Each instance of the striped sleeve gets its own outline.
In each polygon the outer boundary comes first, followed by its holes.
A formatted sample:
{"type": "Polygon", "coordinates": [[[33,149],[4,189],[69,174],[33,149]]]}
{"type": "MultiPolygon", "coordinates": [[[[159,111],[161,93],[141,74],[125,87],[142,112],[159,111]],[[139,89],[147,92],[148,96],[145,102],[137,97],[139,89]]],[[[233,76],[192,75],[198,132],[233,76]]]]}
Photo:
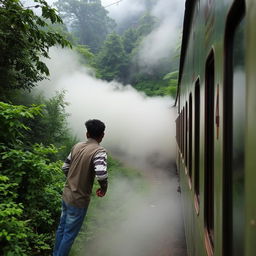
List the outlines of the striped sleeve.
{"type": "Polygon", "coordinates": [[[62,165],[62,169],[65,175],[67,176],[70,166],[71,162],[71,153],[70,153],[64,162],[63,167],[62,165]]]}
{"type": "Polygon", "coordinates": [[[106,179],[107,179],[108,175],[107,168],[107,153],[104,151],[100,151],[94,156],[93,161],[94,167],[96,178],[99,181],[106,179]]]}

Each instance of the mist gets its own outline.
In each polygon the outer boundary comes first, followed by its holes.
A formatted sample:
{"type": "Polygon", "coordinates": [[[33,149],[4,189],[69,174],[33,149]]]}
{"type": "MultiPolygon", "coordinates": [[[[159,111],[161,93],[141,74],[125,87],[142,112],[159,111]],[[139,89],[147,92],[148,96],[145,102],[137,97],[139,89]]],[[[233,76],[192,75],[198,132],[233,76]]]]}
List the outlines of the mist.
{"type": "Polygon", "coordinates": [[[174,58],[175,55],[177,55],[177,49],[179,46],[181,38],[182,25],[185,6],[185,0],[159,0],[151,11],[151,15],[155,16],[159,21],[159,25],[147,36],[144,39],[140,46],[139,57],[139,62],[142,67],[149,68],[153,66],[158,65],[160,61],[164,58],[174,58]]]}
{"type": "MultiPolygon", "coordinates": [[[[149,185],[149,189],[147,193],[138,194],[128,179],[122,178],[113,178],[109,187],[104,210],[106,213],[102,225],[106,225],[108,231],[102,232],[100,228],[95,233],[96,238],[84,249],[82,248],[80,255],[132,256],[185,255],[184,244],[179,244],[183,233],[180,207],[177,189],[178,185],[173,166],[175,155],[175,111],[172,107],[173,99],[169,97],[154,97],[150,98],[132,88],[129,84],[125,86],[115,81],[108,82],[95,78],[93,71],[81,66],[77,55],[72,50],[53,48],[50,52],[51,60],[45,60],[51,74],[50,79],[40,83],[36,90],[43,91],[47,97],[53,96],[56,91],[66,90],[66,101],[70,103],[67,110],[70,115],[69,122],[71,128],[81,141],[85,141],[85,131],[84,122],[89,119],[96,118],[102,120],[106,125],[105,136],[102,143],[109,152],[128,166],[137,168],[142,174],[149,185]],[[113,212],[118,210],[118,206],[121,206],[124,214],[121,219],[111,218],[113,212]]],[[[83,230],[80,235],[80,246],[83,246],[83,230]]],[[[84,232],[87,232],[85,220],[84,232]]]]}
{"type": "Polygon", "coordinates": [[[84,123],[86,120],[95,118],[103,121],[106,125],[106,130],[103,144],[109,151],[115,155],[128,158],[129,162],[144,161],[167,162],[174,158],[174,141],[175,131],[174,127],[175,111],[171,106],[173,105],[173,99],[169,97],[146,97],[145,94],[137,91],[129,85],[124,86],[117,82],[108,82],[97,79],[93,76],[93,72],[79,65],[78,57],[72,51],[54,48],[50,51],[51,60],[46,60],[46,63],[49,68],[51,76],[50,80],[45,80],[39,88],[43,88],[44,92],[48,96],[52,96],[56,90],[66,90],[66,99],[69,104],[67,111],[70,115],[69,120],[70,127],[80,140],[85,140],[85,128],[84,123]]]}
{"type": "MultiPolygon", "coordinates": [[[[137,193],[129,182],[121,179],[114,179],[110,190],[107,195],[110,200],[105,205],[104,211],[106,216],[101,222],[101,226],[104,231],[100,229],[96,232],[96,238],[83,248],[83,243],[79,243],[82,247],[79,256],[93,255],[98,256],[102,255],[113,256],[186,256],[183,233],[179,198],[176,191],[177,183],[173,178],[162,174],[161,183],[157,184],[146,194],[141,194],[137,193]],[[121,218],[115,218],[115,211],[122,211],[121,218]],[[108,228],[104,230],[104,226],[108,228]]],[[[82,230],[86,233],[86,223],[82,230]]]]}
{"type": "Polygon", "coordinates": [[[112,5],[114,3],[118,2],[118,0],[101,0],[102,6],[104,6],[109,13],[109,16],[113,19],[119,24],[124,22],[128,19],[141,13],[145,11],[145,0],[123,0],[120,2],[116,4],[112,5]]]}
{"type": "MultiPolygon", "coordinates": [[[[185,7],[185,0],[158,0],[153,6],[150,11],[151,15],[157,18],[158,24],[154,30],[149,35],[144,38],[139,47],[139,51],[137,56],[135,56],[134,61],[138,63],[141,69],[149,73],[153,67],[159,65],[163,59],[174,58],[178,54],[181,37],[182,25],[185,7]]],[[[137,14],[141,14],[147,10],[146,1],[132,0],[123,0],[119,3],[108,7],[109,15],[119,24],[125,22],[130,17],[136,16],[137,14]]],[[[104,7],[116,1],[106,0],[101,1],[104,7]]]]}

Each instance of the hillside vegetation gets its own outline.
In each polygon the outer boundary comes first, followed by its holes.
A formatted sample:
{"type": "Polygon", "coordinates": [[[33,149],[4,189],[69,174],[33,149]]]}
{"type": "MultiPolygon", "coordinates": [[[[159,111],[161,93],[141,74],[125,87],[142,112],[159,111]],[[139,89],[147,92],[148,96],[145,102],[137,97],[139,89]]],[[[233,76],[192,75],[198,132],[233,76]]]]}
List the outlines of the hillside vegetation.
{"type": "MultiPolygon", "coordinates": [[[[135,57],[139,49],[139,45],[143,38],[151,32],[157,24],[157,20],[147,12],[135,17],[136,26],[129,24],[117,28],[115,22],[109,17],[107,12],[98,0],[91,1],[65,0],[58,1],[56,5],[60,12],[60,16],[49,6],[45,0],[33,0],[31,6],[24,6],[23,1],[2,0],[0,6],[1,21],[0,26],[0,119],[1,127],[0,144],[0,255],[41,255],[50,255],[53,245],[55,231],[59,220],[61,195],[65,179],[60,167],[73,144],[78,140],[72,133],[67,122],[65,92],[57,92],[52,98],[48,99],[40,95],[32,94],[31,90],[41,81],[49,77],[49,70],[41,58],[49,58],[48,52],[50,47],[57,45],[71,48],[81,56],[81,64],[89,66],[94,69],[97,77],[109,81],[116,80],[125,84],[129,84],[151,96],[158,95],[175,95],[177,80],[177,65],[166,59],[162,68],[155,69],[149,74],[141,72],[136,65],[135,57]],[[40,10],[40,17],[35,13],[35,9],[40,10]]],[[[142,178],[136,170],[127,169],[114,159],[110,157],[108,162],[110,174],[110,184],[119,177],[129,180],[136,191],[143,194],[146,185],[139,188],[138,184],[143,184],[142,178]]],[[[100,215],[99,209],[104,209],[105,204],[115,205],[119,210],[120,215],[112,216],[118,219],[124,210],[111,195],[106,201],[93,200],[88,218],[85,236],[86,241],[93,240],[100,224],[93,216],[100,215]]],[[[75,250],[80,248],[79,243],[75,250]]]]}

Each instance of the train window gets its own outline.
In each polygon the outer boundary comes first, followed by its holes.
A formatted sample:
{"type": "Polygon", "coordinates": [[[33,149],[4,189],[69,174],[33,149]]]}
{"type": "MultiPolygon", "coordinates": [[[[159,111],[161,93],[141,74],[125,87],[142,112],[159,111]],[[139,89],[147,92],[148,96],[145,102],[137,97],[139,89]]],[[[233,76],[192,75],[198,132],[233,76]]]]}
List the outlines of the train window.
{"type": "Polygon", "coordinates": [[[206,66],[205,87],[205,167],[204,165],[205,173],[205,182],[204,187],[205,195],[205,209],[204,213],[205,217],[205,226],[207,233],[207,237],[209,241],[212,252],[214,245],[214,83],[214,77],[215,72],[214,65],[214,56],[212,52],[207,60],[206,66]]]}
{"type": "Polygon", "coordinates": [[[184,108],[183,106],[182,113],[182,156],[184,160],[184,142],[185,144],[184,135],[185,137],[184,128],[185,127],[184,120],[184,108]]]}
{"type": "Polygon", "coordinates": [[[185,164],[187,168],[188,160],[188,105],[186,101],[185,110],[185,164]]]}
{"type": "Polygon", "coordinates": [[[181,112],[181,148],[182,158],[184,153],[184,152],[183,148],[184,150],[184,107],[181,112]]]}
{"type": "Polygon", "coordinates": [[[180,115],[179,115],[176,120],[176,141],[179,148],[180,148],[180,138],[179,140],[180,137],[180,133],[179,135],[180,132],[179,127],[179,123],[180,115]]]}
{"type": "Polygon", "coordinates": [[[188,156],[188,168],[190,180],[192,177],[192,129],[193,131],[192,122],[193,118],[192,115],[193,111],[192,113],[192,96],[190,92],[189,101],[189,118],[188,116],[189,120],[189,139],[188,156]]]}
{"type": "Polygon", "coordinates": [[[245,21],[241,22],[236,31],[234,39],[233,68],[234,68],[233,79],[233,121],[232,119],[233,127],[233,138],[232,167],[232,191],[233,203],[232,207],[233,217],[232,223],[233,222],[233,255],[243,255],[243,244],[244,234],[243,230],[244,226],[244,161],[244,149],[245,141],[244,134],[245,126],[244,128],[246,111],[245,110],[245,86],[244,45],[244,22],[245,21]]]}
{"type": "Polygon", "coordinates": [[[195,88],[195,92],[194,111],[195,118],[194,125],[194,170],[194,187],[195,193],[198,201],[199,203],[199,166],[200,146],[200,86],[199,79],[196,83],[195,88]]]}
{"type": "Polygon", "coordinates": [[[225,69],[224,105],[224,113],[227,113],[224,117],[224,186],[225,190],[224,201],[224,236],[226,240],[224,249],[225,255],[244,255],[244,232],[245,218],[244,207],[245,203],[244,196],[244,174],[245,164],[244,155],[245,139],[244,135],[245,131],[246,103],[245,61],[245,31],[244,24],[245,6],[244,1],[236,1],[231,11],[227,22],[225,48],[226,48],[225,69]]]}
{"type": "Polygon", "coordinates": [[[177,119],[176,128],[176,132],[178,147],[180,151],[181,149],[181,135],[180,137],[181,131],[180,129],[181,125],[180,123],[181,119],[181,113],[180,113],[177,119]]]}
{"type": "Polygon", "coordinates": [[[178,119],[178,131],[179,137],[178,135],[179,148],[181,151],[181,112],[178,119]]]}
{"type": "Polygon", "coordinates": [[[183,106],[183,125],[182,129],[183,133],[183,138],[182,136],[183,142],[182,144],[183,148],[183,158],[184,160],[185,146],[185,109],[183,106]]]}

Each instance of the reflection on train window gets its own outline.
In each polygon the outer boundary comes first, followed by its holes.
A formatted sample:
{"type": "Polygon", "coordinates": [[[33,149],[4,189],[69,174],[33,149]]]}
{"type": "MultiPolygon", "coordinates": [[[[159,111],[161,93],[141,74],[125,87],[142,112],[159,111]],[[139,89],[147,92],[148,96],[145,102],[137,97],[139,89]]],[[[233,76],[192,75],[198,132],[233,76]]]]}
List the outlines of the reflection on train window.
{"type": "Polygon", "coordinates": [[[245,166],[244,159],[244,153],[245,141],[244,134],[245,130],[246,104],[245,61],[245,32],[244,34],[245,27],[243,18],[245,13],[245,5],[244,1],[237,1],[233,8],[227,21],[226,36],[226,58],[225,69],[224,106],[224,135],[224,187],[225,191],[224,198],[224,237],[225,241],[224,246],[224,254],[237,256],[244,255],[244,220],[245,216],[244,209],[244,170],[245,166]]]}
{"type": "Polygon", "coordinates": [[[185,110],[185,164],[187,168],[188,158],[188,105],[186,101],[185,110]]]}
{"type": "Polygon", "coordinates": [[[243,231],[244,223],[244,146],[245,142],[244,133],[245,115],[246,117],[245,104],[245,88],[245,67],[244,62],[245,58],[244,53],[244,21],[242,21],[237,28],[234,35],[233,56],[233,102],[232,125],[233,129],[232,136],[233,145],[232,152],[232,228],[233,232],[232,251],[233,249],[232,255],[236,256],[244,254],[243,250],[244,240],[244,229],[243,231]]]}
{"type": "Polygon", "coordinates": [[[179,150],[180,148],[180,113],[178,117],[176,120],[176,141],[178,145],[179,150]]]}
{"type": "Polygon", "coordinates": [[[185,146],[185,139],[184,138],[185,134],[185,130],[184,132],[185,128],[185,113],[184,115],[185,111],[183,106],[183,129],[182,127],[183,135],[182,137],[183,141],[182,145],[183,147],[183,158],[184,160],[185,146]]]}
{"type": "Polygon", "coordinates": [[[196,83],[195,88],[195,92],[194,111],[195,118],[194,125],[194,139],[195,137],[194,146],[194,187],[195,193],[197,197],[197,200],[199,200],[199,166],[200,146],[200,86],[199,79],[196,83]]]}
{"type": "Polygon", "coordinates": [[[204,187],[205,195],[205,225],[208,235],[212,249],[214,245],[214,126],[213,128],[214,120],[214,60],[214,56],[212,52],[207,61],[206,66],[206,70],[205,93],[205,167],[204,165],[205,173],[205,182],[204,187]]]}
{"type": "Polygon", "coordinates": [[[189,152],[188,159],[188,167],[189,177],[192,178],[192,130],[193,132],[192,123],[193,118],[192,115],[192,96],[190,92],[189,99],[189,113],[188,117],[189,121],[189,141],[188,154],[189,152]]]}
{"type": "Polygon", "coordinates": [[[183,107],[181,114],[181,146],[182,158],[184,155],[184,109],[183,107]]]}

